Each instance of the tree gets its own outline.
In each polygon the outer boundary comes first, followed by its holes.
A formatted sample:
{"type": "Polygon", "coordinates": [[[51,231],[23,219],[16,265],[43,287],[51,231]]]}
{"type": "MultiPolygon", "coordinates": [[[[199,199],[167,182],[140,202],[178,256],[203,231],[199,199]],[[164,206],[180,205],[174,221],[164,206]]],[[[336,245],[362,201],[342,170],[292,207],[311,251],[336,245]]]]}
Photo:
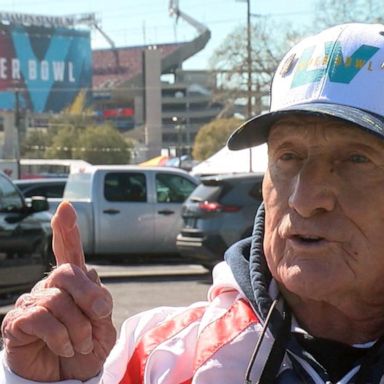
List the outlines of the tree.
{"type": "Polygon", "coordinates": [[[97,125],[87,127],[80,135],[78,139],[78,145],[74,152],[77,158],[81,158],[93,164],[129,164],[131,157],[131,151],[133,148],[133,142],[124,138],[116,129],[109,125],[97,125]]]}
{"type": "Polygon", "coordinates": [[[192,154],[194,159],[202,161],[206,159],[225,146],[230,134],[241,124],[242,120],[235,118],[221,118],[204,125],[201,127],[196,136],[192,154]]]}
{"type": "Polygon", "coordinates": [[[47,128],[35,129],[28,131],[26,135],[22,140],[21,147],[21,155],[25,158],[49,158],[72,159],[71,149],[73,145],[73,142],[76,142],[79,132],[92,122],[90,119],[76,116],[64,115],[58,115],[49,119],[47,128]]]}
{"type": "Polygon", "coordinates": [[[58,129],[56,133],[53,137],[50,146],[47,147],[45,153],[45,158],[68,159],[75,159],[73,147],[78,141],[78,129],[73,126],[65,126],[58,129]]]}
{"type": "Polygon", "coordinates": [[[321,30],[334,25],[351,22],[383,23],[384,15],[383,4],[381,0],[340,0],[336,1],[332,0],[317,0],[315,4],[315,12],[314,25],[317,30],[321,30]]]}
{"type": "Polygon", "coordinates": [[[33,130],[32,132],[28,133],[21,143],[21,156],[24,158],[44,158],[45,154],[46,148],[51,146],[52,139],[52,135],[47,134],[47,132],[42,130],[33,130]]]}
{"type": "Polygon", "coordinates": [[[93,164],[126,164],[130,162],[133,143],[130,139],[127,139],[114,128],[108,125],[96,125],[78,126],[68,123],[63,123],[60,128],[51,128],[46,131],[36,131],[28,134],[23,143],[23,157],[44,158],[50,159],[54,158],[61,159],[81,159],[89,162],[93,164]]]}
{"type": "MultiPolygon", "coordinates": [[[[287,23],[282,23],[276,24],[271,18],[258,18],[256,23],[252,24],[251,37],[252,78],[254,114],[262,112],[263,107],[262,100],[264,96],[268,96],[271,80],[274,72],[280,60],[291,46],[302,36],[302,32],[287,23]]],[[[223,42],[215,51],[210,60],[210,65],[213,70],[218,73],[218,88],[215,94],[215,100],[223,102],[225,106],[223,113],[224,115],[233,108],[234,103],[240,99],[246,99],[248,96],[247,87],[248,65],[247,32],[245,26],[240,26],[228,35],[223,42]]]]}

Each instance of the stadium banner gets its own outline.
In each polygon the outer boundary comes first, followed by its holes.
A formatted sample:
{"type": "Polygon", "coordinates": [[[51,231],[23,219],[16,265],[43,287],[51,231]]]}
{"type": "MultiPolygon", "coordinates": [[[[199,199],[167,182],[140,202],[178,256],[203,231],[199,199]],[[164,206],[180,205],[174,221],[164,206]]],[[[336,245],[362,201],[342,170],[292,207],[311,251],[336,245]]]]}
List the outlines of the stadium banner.
{"type": "Polygon", "coordinates": [[[90,95],[92,80],[92,58],[90,40],[90,31],[58,27],[26,26],[8,24],[10,25],[0,25],[0,110],[13,110],[18,107],[36,113],[57,113],[70,108],[77,98],[84,98],[84,94],[90,95]]]}

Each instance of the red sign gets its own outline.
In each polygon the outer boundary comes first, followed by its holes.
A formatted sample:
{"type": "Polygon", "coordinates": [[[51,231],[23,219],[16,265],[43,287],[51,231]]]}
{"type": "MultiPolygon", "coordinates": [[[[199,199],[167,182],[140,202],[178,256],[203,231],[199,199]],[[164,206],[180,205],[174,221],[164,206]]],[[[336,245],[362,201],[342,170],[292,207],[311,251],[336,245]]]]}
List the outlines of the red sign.
{"type": "Polygon", "coordinates": [[[107,118],[116,117],[129,117],[134,116],[134,112],[133,108],[113,108],[109,109],[105,109],[103,112],[103,116],[107,118]]]}

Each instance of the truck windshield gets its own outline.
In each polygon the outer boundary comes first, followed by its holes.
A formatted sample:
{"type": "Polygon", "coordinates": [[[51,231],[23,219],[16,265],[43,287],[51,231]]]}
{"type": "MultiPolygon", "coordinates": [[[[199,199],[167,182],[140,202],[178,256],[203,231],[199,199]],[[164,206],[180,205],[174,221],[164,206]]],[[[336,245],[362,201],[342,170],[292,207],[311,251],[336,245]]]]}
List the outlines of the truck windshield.
{"type": "Polygon", "coordinates": [[[74,199],[78,199],[89,200],[91,197],[91,184],[90,180],[92,175],[89,173],[74,173],[69,175],[63,195],[63,199],[69,200],[74,199]]]}

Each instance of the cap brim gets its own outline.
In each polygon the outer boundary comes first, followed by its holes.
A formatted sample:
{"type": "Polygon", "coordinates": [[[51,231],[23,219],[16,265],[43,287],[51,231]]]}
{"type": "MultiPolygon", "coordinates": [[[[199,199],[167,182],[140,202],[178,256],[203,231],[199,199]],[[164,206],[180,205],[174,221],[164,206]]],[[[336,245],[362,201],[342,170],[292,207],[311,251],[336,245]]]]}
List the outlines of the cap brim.
{"type": "Polygon", "coordinates": [[[384,118],[362,110],[348,106],[326,103],[308,103],[306,104],[299,104],[282,109],[257,116],[247,121],[238,128],[230,137],[227,143],[228,148],[232,150],[239,150],[259,145],[265,143],[268,138],[269,131],[272,125],[284,116],[295,114],[300,114],[332,117],[355,124],[362,129],[368,132],[377,135],[384,140],[384,118]]]}

